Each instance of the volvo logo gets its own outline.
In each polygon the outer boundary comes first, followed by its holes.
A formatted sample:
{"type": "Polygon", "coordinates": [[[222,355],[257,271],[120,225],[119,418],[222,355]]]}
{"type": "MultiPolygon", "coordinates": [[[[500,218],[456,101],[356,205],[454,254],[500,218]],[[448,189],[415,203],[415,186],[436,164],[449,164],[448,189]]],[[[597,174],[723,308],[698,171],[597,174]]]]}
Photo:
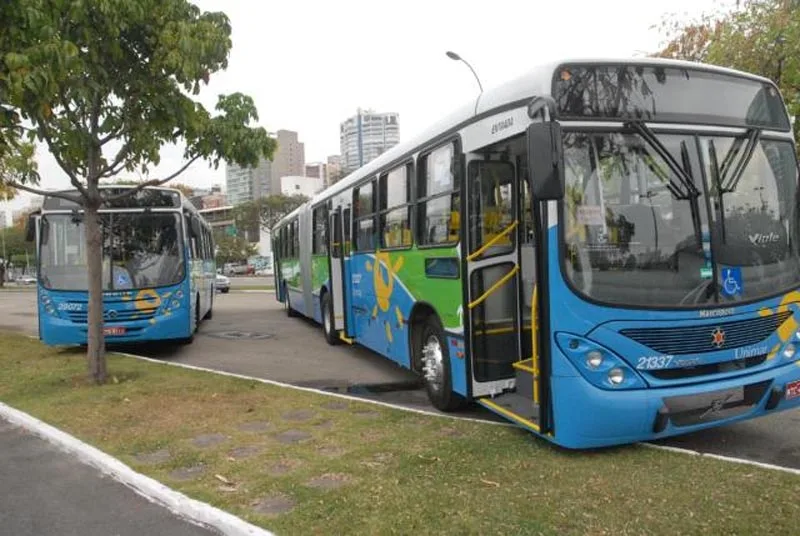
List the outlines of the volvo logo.
{"type": "Polygon", "coordinates": [[[116,318],[118,314],[116,310],[112,310],[104,312],[104,316],[106,319],[110,319],[112,320],[116,318]]]}
{"type": "Polygon", "coordinates": [[[725,341],[725,332],[721,328],[717,327],[711,334],[712,338],[711,342],[713,346],[719,349],[724,345],[725,341]]]}

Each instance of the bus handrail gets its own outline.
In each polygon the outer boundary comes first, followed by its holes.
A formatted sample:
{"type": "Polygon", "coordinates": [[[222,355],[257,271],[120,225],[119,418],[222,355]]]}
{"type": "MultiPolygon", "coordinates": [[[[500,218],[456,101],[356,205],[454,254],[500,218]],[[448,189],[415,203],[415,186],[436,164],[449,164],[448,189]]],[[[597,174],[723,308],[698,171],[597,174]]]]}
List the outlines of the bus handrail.
{"type": "Polygon", "coordinates": [[[502,286],[516,274],[519,270],[519,266],[515,265],[506,275],[496,282],[479,297],[473,301],[468,304],[468,309],[472,309],[480,305],[484,301],[494,292],[502,286]]]}
{"type": "Polygon", "coordinates": [[[477,250],[469,255],[466,259],[468,261],[473,261],[481,255],[490,247],[494,245],[503,238],[512,232],[518,225],[518,220],[516,220],[510,224],[502,231],[477,250]]]}
{"type": "Polygon", "coordinates": [[[533,387],[534,403],[538,405],[539,403],[539,370],[538,333],[538,284],[535,284],[533,289],[531,322],[532,345],[533,387]]]}

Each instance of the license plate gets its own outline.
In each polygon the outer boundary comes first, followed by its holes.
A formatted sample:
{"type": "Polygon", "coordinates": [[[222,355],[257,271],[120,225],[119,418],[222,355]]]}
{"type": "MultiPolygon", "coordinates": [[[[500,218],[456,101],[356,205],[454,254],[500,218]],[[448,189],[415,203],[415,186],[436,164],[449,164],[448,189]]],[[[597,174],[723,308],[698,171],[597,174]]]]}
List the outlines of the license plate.
{"type": "Polygon", "coordinates": [[[785,397],[787,400],[796,398],[800,396],[800,380],[794,381],[787,384],[786,387],[785,397]]]}
{"type": "Polygon", "coordinates": [[[124,327],[105,327],[104,330],[104,335],[109,336],[119,336],[124,335],[126,331],[124,327]]]}

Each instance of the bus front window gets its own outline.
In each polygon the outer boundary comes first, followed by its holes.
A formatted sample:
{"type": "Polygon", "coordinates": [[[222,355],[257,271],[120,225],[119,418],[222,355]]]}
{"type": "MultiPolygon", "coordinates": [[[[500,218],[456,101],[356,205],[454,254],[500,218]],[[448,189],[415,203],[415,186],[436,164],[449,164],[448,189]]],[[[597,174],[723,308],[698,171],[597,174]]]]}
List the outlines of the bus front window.
{"type": "Polygon", "coordinates": [[[566,192],[564,207],[565,274],[575,289],[589,298],[609,304],[654,307],[686,307],[728,303],[767,297],[800,284],[800,265],[798,261],[797,168],[793,146],[787,141],[761,139],[756,131],[740,138],[658,134],[638,133],[565,133],[564,141],[566,192]]]}
{"type": "MultiPolygon", "coordinates": [[[[573,286],[580,292],[593,299],[607,303],[642,306],[674,306],[711,301],[712,293],[693,294],[711,274],[710,261],[704,252],[702,228],[705,222],[700,209],[705,203],[702,187],[698,183],[684,184],[687,179],[678,177],[654,147],[638,134],[608,133],[594,134],[572,132],[565,134],[564,145],[566,186],[565,209],[566,274],[573,286]]],[[[684,162],[681,144],[687,137],[658,135],[658,140],[676,162],[684,162]]],[[[689,170],[686,174],[689,180],[697,182],[696,175],[689,170]]],[[[695,146],[691,137],[682,149],[695,146]]]]}
{"type": "MultiPolygon", "coordinates": [[[[184,264],[180,237],[181,229],[178,215],[171,213],[113,213],[102,215],[103,243],[103,289],[107,291],[140,289],[166,286],[180,283],[184,275],[184,264]]],[[[40,278],[44,287],[55,290],[85,291],[88,287],[85,242],[85,228],[81,216],[61,214],[50,214],[43,217],[40,278]]]]}

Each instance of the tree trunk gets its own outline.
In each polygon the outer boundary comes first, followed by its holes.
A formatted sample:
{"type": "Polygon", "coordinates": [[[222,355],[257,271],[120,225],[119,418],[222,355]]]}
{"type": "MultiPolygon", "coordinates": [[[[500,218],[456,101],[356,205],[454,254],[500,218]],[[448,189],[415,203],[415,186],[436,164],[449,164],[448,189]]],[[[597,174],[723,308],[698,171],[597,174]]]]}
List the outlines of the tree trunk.
{"type": "Polygon", "coordinates": [[[103,331],[103,293],[102,282],[103,278],[102,269],[102,232],[98,212],[99,202],[88,201],[85,207],[85,222],[88,271],[88,345],[87,356],[90,379],[99,384],[105,383],[107,375],[105,353],[105,343],[103,331]]]}

